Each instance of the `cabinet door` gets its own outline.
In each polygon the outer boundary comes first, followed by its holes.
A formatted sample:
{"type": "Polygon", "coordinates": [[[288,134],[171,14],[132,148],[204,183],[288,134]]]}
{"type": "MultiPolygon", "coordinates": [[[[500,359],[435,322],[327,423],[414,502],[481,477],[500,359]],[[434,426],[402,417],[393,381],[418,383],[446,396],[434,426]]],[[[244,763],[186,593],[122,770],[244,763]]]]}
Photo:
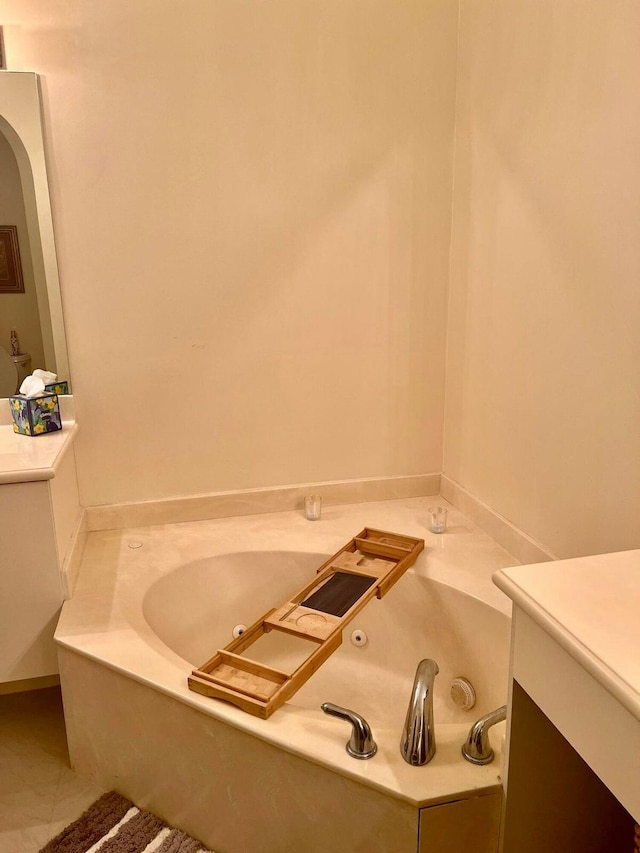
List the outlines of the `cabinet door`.
{"type": "Polygon", "coordinates": [[[5,484],[0,487],[0,683],[50,675],[58,673],[57,658],[53,635],[63,598],[58,565],[48,480],[28,483],[5,484]]]}
{"type": "MultiPolygon", "coordinates": [[[[600,853],[604,851],[632,851],[634,820],[517,682],[514,682],[510,736],[508,782],[503,853],[540,853],[544,851],[567,853],[600,853]]],[[[575,713],[589,713],[589,709],[579,708],[575,713]]]]}
{"type": "Polygon", "coordinates": [[[496,793],[426,808],[420,809],[420,820],[418,853],[452,853],[457,850],[466,853],[497,853],[502,799],[502,794],[496,793]]]}

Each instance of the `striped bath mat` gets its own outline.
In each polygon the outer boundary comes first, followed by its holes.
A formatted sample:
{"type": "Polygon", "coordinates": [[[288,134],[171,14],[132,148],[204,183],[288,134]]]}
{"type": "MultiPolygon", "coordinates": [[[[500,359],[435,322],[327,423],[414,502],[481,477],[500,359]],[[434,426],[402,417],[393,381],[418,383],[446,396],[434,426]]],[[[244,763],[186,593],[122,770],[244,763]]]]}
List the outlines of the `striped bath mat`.
{"type": "Polygon", "coordinates": [[[43,848],[39,853],[210,853],[202,844],[179,830],[171,828],[151,813],[137,808],[128,800],[114,791],[102,796],[77,820],[66,828],[43,848]]]}

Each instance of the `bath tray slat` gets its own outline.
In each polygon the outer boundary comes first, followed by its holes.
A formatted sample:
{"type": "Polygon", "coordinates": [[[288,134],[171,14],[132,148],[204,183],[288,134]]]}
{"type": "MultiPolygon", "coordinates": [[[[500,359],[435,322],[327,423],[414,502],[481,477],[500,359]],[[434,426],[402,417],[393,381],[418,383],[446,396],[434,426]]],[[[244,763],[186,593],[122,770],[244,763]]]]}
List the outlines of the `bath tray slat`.
{"type": "Polygon", "coordinates": [[[342,630],[373,597],[381,598],[414,562],[424,547],[424,540],[366,528],[319,568],[315,577],[281,606],[268,611],[242,634],[191,674],[187,681],[191,690],[207,696],[230,702],[248,713],[265,719],[296,693],[311,676],[342,643],[342,630]],[[289,674],[241,655],[261,637],[272,630],[285,633],[313,643],[313,649],[293,673],[289,674]]]}

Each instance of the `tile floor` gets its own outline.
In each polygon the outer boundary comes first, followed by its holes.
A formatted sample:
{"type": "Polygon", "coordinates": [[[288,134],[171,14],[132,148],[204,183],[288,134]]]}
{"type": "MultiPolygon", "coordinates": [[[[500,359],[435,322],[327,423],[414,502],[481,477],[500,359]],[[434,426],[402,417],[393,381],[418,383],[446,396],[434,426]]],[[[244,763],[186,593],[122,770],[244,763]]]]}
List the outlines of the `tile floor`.
{"type": "Polygon", "coordinates": [[[48,688],[43,690],[0,696],[0,853],[36,853],[69,823],[74,820],[103,793],[102,789],[70,770],[64,724],[60,688],[48,688]]]}

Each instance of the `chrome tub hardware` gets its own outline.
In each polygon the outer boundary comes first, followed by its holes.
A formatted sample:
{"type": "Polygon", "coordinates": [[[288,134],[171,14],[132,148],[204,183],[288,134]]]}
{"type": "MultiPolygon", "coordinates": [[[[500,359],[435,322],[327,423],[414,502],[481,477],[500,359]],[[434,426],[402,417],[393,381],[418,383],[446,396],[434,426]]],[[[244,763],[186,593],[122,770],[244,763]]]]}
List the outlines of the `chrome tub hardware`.
{"type": "Polygon", "coordinates": [[[482,717],[474,723],[462,748],[463,757],[470,762],[479,765],[489,764],[495,756],[489,740],[489,729],[494,725],[506,719],[508,706],[504,705],[482,717]]]}
{"type": "Polygon", "coordinates": [[[427,764],[434,756],[436,749],[436,743],[433,719],[433,694],[435,677],[439,671],[438,665],[433,659],[424,659],[418,665],[415,677],[410,701],[406,716],[400,744],[400,751],[404,760],[411,765],[420,766],[427,764]]]}
{"type": "Polygon", "coordinates": [[[331,703],[323,703],[321,707],[322,711],[329,715],[344,719],[351,723],[352,727],[351,737],[346,745],[346,750],[349,755],[357,759],[370,759],[377,753],[377,746],[373,738],[370,726],[362,716],[353,711],[331,703]]]}

